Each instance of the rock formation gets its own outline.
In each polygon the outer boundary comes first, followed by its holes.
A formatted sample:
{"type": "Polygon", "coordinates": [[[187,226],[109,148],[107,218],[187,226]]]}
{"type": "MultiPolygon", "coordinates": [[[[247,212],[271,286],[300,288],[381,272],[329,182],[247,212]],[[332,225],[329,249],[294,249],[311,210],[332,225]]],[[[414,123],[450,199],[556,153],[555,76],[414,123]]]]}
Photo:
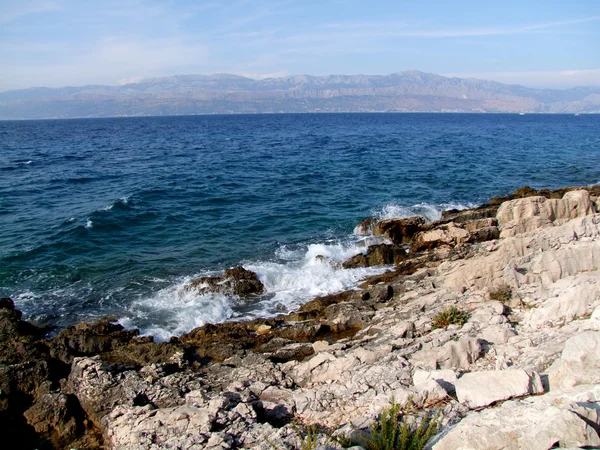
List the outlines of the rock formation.
{"type": "MultiPolygon", "coordinates": [[[[346,265],[377,263],[373,254],[394,250],[379,262],[396,266],[388,272],[364,280],[360,289],[316,298],[295,312],[271,319],[203,326],[167,343],[156,343],[132,330],[125,330],[109,319],[63,329],[54,338],[45,338],[46,332],[22,320],[10,299],[0,299],[0,426],[6,440],[19,438],[23,448],[206,449],[257,448],[299,448],[301,438],[295,423],[321,427],[318,440],[321,448],[341,448],[330,436],[349,435],[373,422],[392,399],[422,412],[441,411],[442,428],[426,447],[432,449],[547,449],[559,446],[592,448],[600,443],[600,213],[597,187],[554,191],[521,190],[473,210],[448,212],[437,222],[428,224],[416,219],[413,231],[394,229],[394,244],[372,250],[346,265]],[[452,306],[462,311],[467,322],[433,328],[434,317],[452,306]]],[[[222,290],[239,295],[261,292],[255,274],[238,267],[217,280],[199,280],[189,288],[222,290]]]]}

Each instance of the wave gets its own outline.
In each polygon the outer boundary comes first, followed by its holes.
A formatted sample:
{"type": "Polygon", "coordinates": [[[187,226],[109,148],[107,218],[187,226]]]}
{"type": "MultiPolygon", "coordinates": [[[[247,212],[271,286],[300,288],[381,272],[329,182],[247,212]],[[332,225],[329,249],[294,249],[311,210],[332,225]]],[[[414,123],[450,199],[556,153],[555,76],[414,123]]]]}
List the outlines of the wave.
{"type": "Polygon", "coordinates": [[[414,216],[423,216],[427,220],[432,222],[440,219],[443,211],[453,209],[462,210],[476,207],[477,205],[473,203],[458,203],[450,202],[448,203],[433,204],[427,203],[421,203],[410,206],[405,206],[392,203],[386,205],[381,209],[373,211],[373,216],[379,220],[382,220],[396,218],[404,218],[414,216]]]}
{"type": "Polygon", "coordinates": [[[120,198],[116,201],[97,210],[100,211],[109,211],[116,207],[128,206],[129,204],[129,200],[130,196],[125,196],[120,198]]]}
{"type": "Polygon", "coordinates": [[[126,327],[139,327],[143,335],[151,335],[160,341],[168,340],[172,336],[178,336],[207,323],[217,323],[229,320],[244,320],[269,317],[291,312],[316,296],[326,295],[353,288],[363,278],[383,272],[390,267],[343,269],[340,263],[366,249],[363,243],[352,236],[344,242],[331,242],[310,244],[292,249],[286,246],[281,246],[276,253],[277,260],[248,262],[242,265],[248,269],[254,271],[265,286],[265,293],[259,297],[247,299],[215,294],[201,294],[185,288],[192,280],[204,276],[214,275],[215,271],[199,273],[192,277],[179,278],[167,287],[159,290],[152,296],[138,299],[130,305],[129,314],[119,322],[126,327]]]}

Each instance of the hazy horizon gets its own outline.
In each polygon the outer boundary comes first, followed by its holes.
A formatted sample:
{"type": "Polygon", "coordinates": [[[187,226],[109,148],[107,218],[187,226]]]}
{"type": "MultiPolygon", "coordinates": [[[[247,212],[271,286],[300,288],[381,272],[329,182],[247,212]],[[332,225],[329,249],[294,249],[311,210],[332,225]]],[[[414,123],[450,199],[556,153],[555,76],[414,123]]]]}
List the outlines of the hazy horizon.
{"type": "Polygon", "coordinates": [[[332,74],[386,74],[415,70],[449,76],[489,80],[535,88],[565,89],[577,86],[600,87],[600,3],[588,1],[567,4],[559,0],[523,2],[513,1],[491,4],[468,0],[453,5],[439,0],[422,4],[385,1],[367,5],[357,0],[334,0],[327,2],[289,0],[280,2],[236,0],[230,2],[181,0],[177,1],[139,0],[80,2],[73,0],[0,0],[0,59],[4,62],[0,80],[0,91],[37,87],[83,86],[92,84],[115,85],[150,78],[187,74],[229,73],[258,79],[301,74],[320,76],[332,74]]]}
{"type": "Polygon", "coordinates": [[[347,76],[351,77],[356,76],[387,76],[409,72],[416,72],[428,74],[439,75],[448,78],[470,79],[480,81],[493,81],[508,85],[520,86],[533,89],[543,89],[566,90],[576,88],[595,88],[599,86],[593,84],[583,85],[575,85],[567,87],[538,87],[521,83],[513,83],[505,82],[488,78],[469,76],[461,76],[461,74],[439,74],[426,72],[416,69],[410,69],[405,71],[381,74],[369,73],[355,73],[349,74],[335,73],[323,75],[315,75],[308,73],[298,73],[286,75],[277,75],[257,76],[242,75],[231,73],[191,73],[169,74],[158,77],[146,77],[137,79],[121,80],[113,83],[99,84],[101,83],[79,84],[80,85],[72,84],[60,86],[49,86],[39,85],[23,88],[0,90],[0,93],[12,91],[31,89],[42,89],[47,88],[51,89],[72,88],[81,88],[87,86],[103,86],[114,87],[125,86],[129,84],[136,84],[146,82],[150,80],[168,78],[202,76],[207,77],[223,75],[233,75],[242,77],[257,81],[262,80],[292,77],[311,76],[309,77],[347,76]]]}

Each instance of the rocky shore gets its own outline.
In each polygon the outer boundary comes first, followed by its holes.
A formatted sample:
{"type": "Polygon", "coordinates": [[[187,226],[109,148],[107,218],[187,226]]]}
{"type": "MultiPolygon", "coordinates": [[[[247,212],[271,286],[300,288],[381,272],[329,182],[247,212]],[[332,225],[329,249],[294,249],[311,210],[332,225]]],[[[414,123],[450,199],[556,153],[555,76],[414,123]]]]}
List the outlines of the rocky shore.
{"type": "MultiPolygon", "coordinates": [[[[313,299],[296,312],[271,319],[203,326],[167,343],[158,343],[134,330],[125,330],[111,318],[66,328],[50,339],[44,330],[24,321],[10,299],[0,299],[0,429],[5,442],[19,442],[19,448],[55,449],[162,449],[301,448],[303,426],[309,428],[322,448],[342,448],[337,437],[350,437],[370,425],[393,400],[400,405],[411,404],[412,412],[419,415],[441,413],[441,430],[427,445],[433,449],[502,449],[597,448],[600,442],[600,186],[537,191],[526,187],[471,210],[446,211],[438,222],[427,223],[422,218],[366,220],[357,226],[356,233],[382,235],[387,243],[374,245],[344,263],[344,267],[394,265],[394,269],[363,281],[359,289],[313,299]]],[[[221,276],[194,281],[188,288],[254,296],[263,289],[255,274],[238,267],[221,276]]]]}

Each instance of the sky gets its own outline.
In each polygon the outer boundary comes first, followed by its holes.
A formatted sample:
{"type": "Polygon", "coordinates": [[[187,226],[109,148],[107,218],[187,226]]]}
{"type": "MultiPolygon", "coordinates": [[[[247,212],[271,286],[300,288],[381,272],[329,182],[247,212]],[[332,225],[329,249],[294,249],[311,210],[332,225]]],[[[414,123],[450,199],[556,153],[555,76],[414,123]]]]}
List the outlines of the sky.
{"type": "Polygon", "coordinates": [[[183,74],[231,73],[256,78],[303,74],[319,75],[338,74],[385,74],[411,70],[417,70],[451,76],[482,78],[531,87],[567,88],[577,86],[600,86],[600,0],[497,1],[357,0],[234,0],[228,1],[206,0],[0,0],[0,91],[40,86],[54,87],[93,84],[123,84],[146,78],[183,74]]]}

